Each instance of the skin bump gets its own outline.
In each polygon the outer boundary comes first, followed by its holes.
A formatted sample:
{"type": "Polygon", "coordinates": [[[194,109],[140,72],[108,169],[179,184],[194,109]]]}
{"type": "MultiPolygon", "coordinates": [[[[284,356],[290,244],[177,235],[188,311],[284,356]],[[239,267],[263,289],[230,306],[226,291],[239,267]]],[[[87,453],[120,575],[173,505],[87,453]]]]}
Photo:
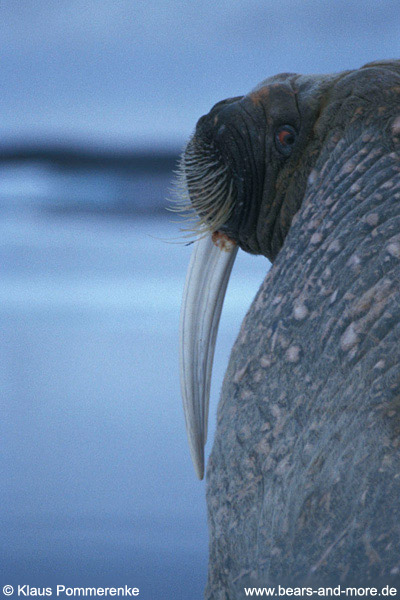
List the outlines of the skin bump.
{"type": "Polygon", "coordinates": [[[392,126],[392,133],[393,135],[397,135],[400,134],[400,116],[399,116],[394,119],[392,126]]]}

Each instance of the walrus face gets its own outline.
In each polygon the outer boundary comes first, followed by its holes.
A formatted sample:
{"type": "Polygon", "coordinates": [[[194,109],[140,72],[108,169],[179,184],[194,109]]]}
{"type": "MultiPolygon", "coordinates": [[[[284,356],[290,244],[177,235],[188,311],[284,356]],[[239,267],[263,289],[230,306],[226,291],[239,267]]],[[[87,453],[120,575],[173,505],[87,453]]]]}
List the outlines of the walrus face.
{"type": "Polygon", "coordinates": [[[308,176],[319,151],[322,135],[315,126],[327,91],[340,76],[307,77],[291,74],[282,74],[264,81],[250,94],[220,102],[198,121],[194,135],[189,142],[182,158],[180,168],[180,180],[188,198],[183,204],[184,209],[194,209],[196,217],[194,231],[200,234],[194,248],[187,275],[181,312],[180,343],[181,386],[190,450],[198,477],[203,478],[211,370],[218,325],[226,288],[238,247],[255,254],[265,254],[272,262],[282,246],[294,215],[301,205],[308,176]]]}
{"type": "Polygon", "coordinates": [[[277,181],[282,172],[292,168],[299,156],[299,151],[304,133],[295,84],[296,75],[284,81],[265,82],[249,95],[225,100],[216,104],[209,113],[198,121],[195,133],[188,144],[181,161],[181,177],[186,185],[189,198],[189,206],[195,210],[198,218],[197,227],[201,233],[218,231],[225,234],[247,252],[264,254],[272,260],[282,243],[284,223],[279,219],[283,197],[277,181]]]}

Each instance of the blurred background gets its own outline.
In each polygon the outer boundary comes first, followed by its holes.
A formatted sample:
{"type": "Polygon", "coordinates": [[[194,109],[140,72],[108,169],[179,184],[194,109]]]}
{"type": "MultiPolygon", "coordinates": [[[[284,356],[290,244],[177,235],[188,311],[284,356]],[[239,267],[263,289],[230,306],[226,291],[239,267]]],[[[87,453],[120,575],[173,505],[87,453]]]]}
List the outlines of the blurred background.
{"type": "MultiPolygon", "coordinates": [[[[143,599],[201,599],[206,578],[207,536],[204,483],[196,480],[186,444],[178,378],[178,324],[181,295],[191,248],[174,242],[181,227],[165,209],[177,158],[197,119],[220,99],[246,93],[262,79],[282,71],[309,73],[352,69],[375,59],[400,57],[400,8],[398,0],[233,0],[229,2],[163,0],[0,0],[0,350],[1,524],[0,585],[137,586],[143,599]]],[[[240,254],[228,290],[216,353],[211,402],[208,453],[212,444],[218,395],[229,353],[245,313],[268,268],[266,259],[240,254]]]]}

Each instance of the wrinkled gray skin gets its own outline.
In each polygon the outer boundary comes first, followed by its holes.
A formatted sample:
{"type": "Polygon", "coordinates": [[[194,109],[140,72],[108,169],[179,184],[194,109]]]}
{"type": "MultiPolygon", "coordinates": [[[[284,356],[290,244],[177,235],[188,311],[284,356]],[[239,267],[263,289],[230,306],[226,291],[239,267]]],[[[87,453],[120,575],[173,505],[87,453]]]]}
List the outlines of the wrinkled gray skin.
{"type": "MultiPolygon", "coordinates": [[[[263,251],[262,232],[257,239],[262,251],[274,262],[244,321],[230,358],[219,405],[217,431],[207,470],[207,495],[210,537],[209,575],[205,598],[215,600],[245,598],[243,586],[370,585],[400,585],[400,163],[398,153],[400,137],[400,62],[390,61],[339,76],[301,77],[297,80],[301,106],[310,106],[307,134],[297,160],[299,167],[283,168],[273,186],[286,184],[280,214],[288,224],[276,251],[263,251]]],[[[248,96],[256,106],[268,86],[291,75],[265,81],[260,91],[248,96]]]]}

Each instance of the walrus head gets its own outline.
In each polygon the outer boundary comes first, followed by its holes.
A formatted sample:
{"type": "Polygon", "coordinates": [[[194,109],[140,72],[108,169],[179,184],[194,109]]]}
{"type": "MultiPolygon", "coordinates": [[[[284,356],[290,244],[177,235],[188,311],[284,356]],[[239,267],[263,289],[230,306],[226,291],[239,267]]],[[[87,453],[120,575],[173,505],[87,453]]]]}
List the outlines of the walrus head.
{"type": "Polygon", "coordinates": [[[218,325],[227,283],[238,248],[254,254],[264,254],[272,263],[283,244],[294,216],[302,204],[309,177],[327,138],[333,130],[341,131],[360,103],[358,91],[363,89],[362,79],[358,75],[384,63],[372,63],[357,71],[321,76],[284,73],[265,80],[248,95],[228,99],[216,104],[209,113],[200,119],[182,157],[180,168],[181,187],[186,191],[185,209],[190,208],[196,215],[194,230],[200,234],[193,252],[186,279],[181,315],[181,385],[190,450],[197,474],[201,480],[203,476],[211,370],[218,325]]]}

